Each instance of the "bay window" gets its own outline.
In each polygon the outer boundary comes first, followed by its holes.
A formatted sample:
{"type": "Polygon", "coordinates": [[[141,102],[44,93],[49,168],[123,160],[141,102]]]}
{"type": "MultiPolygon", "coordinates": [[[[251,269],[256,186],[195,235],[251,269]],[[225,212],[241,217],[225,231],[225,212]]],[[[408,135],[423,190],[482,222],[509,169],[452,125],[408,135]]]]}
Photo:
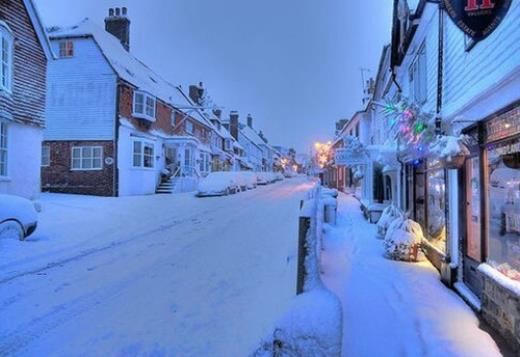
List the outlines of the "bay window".
{"type": "Polygon", "coordinates": [[[12,33],[8,27],[4,22],[0,20],[0,90],[4,90],[10,92],[12,87],[13,59],[13,48],[14,38],[12,33]]]}
{"type": "Polygon", "coordinates": [[[134,140],[133,145],[133,167],[138,168],[154,168],[154,147],[153,143],[148,142],[139,140],[134,140]]]}
{"type": "Polygon", "coordinates": [[[139,118],[145,119],[151,121],[155,121],[156,113],[156,98],[144,92],[140,91],[135,91],[133,101],[133,116],[139,118]]]}
{"type": "Polygon", "coordinates": [[[72,170],[79,171],[98,170],[102,170],[103,154],[103,148],[100,146],[83,146],[79,147],[72,147],[72,170]]]}
{"type": "Polygon", "coordinates": [[[7,140],[7,124],[0,121],[0,177],[5,176],[7,176],[7,157],[8,153],[7,140]]]}

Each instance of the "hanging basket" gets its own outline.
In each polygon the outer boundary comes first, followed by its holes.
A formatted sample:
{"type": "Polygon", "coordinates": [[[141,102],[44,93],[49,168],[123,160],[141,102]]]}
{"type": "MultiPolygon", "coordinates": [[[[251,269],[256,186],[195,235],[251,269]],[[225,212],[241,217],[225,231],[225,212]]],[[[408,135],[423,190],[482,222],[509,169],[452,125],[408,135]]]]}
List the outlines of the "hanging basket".
{"type": "Polygon", "coordinates": [[[443,158],[439,161],[443,164],[441,165],[447,169],[454,169],[454,170],[462,168],[464,164],[466,159],[466,155],[463,153],[459,153],[459,154],[447,158],[443,158]]]}

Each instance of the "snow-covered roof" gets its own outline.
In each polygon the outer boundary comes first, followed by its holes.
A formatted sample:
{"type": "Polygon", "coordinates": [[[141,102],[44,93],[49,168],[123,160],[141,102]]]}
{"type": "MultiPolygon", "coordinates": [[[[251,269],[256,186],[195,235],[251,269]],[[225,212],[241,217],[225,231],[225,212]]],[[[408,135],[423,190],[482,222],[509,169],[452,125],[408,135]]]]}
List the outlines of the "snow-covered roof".
{"type": "Polygon", "coordinates": [[[258,146],[259,146],[266,143],[265,142],[258,134],[255,130],[250,127],[246,125],[241,124],[240,126],[240,130],[245,137],[254,144],[258,146]]]}
{"type": "Polygon", "coordinates": [[[170,104],[175,107],[181,107],[186,105],[186,101],[180,89],[163,78],[134,56],[124,48],[119,40],[92,21],[86,18],[77,25],[71,27],[60,29],[53,29],[48,32],[51,39],[85,37],[92,37],[109,63],[120,78],[135,86],[139,89],[147,92],[170,104]]]}

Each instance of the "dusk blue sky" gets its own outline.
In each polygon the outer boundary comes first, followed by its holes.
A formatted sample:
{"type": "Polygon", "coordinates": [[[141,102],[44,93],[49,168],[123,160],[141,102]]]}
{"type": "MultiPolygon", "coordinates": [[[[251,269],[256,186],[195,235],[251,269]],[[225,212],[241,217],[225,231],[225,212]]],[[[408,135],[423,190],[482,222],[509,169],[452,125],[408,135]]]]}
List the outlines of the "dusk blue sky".
{"type": "Polygon", "coordinates": [[[131,22],[131,52],[165,78],[184,87],[203,81],[215,103],[227,110],[239,110],[243,122],[248,112],[254,116],[254,127],[263,131],[272,144],[294,147],[299,151],[307,152],[314,141],[331,139],[334,133],[334,122],[341,118],[349,118],[361,105],[362,92],[360,67],[371,68],[371,75],[375,76],[382,48],[390,39],[392,0],[264,0],[260,1],[240,0],[146,0],[111,1],[103,0],[35,0],[45,25],[73,25],[87,16],[102,26],[109,7],[128,6],[131,22]]]}

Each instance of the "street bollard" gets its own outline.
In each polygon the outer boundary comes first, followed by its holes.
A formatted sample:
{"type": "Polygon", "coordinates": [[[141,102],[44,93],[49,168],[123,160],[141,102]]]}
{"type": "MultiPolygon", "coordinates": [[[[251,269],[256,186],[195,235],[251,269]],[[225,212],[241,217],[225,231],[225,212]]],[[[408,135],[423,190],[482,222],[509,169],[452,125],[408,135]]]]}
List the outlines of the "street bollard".
{"type": "Polygon", "coordinates": [[[329,203],[324,205],[324,221],[329,224],[332,225],[336,225],[337,209],[337,204],[335,203],[333,204],[329,202],[329,203]]]}
{"type": "Polygon", "coordinates": [[[305,261],[307,254],[306,238],[310,227],[310,217],[299,217],[299,234],[298,251],[297,274],[297,284],[296,291],[297,295],[304,293],[304,287],[306,275],[307,275],[305,267],[305,261]]]}

